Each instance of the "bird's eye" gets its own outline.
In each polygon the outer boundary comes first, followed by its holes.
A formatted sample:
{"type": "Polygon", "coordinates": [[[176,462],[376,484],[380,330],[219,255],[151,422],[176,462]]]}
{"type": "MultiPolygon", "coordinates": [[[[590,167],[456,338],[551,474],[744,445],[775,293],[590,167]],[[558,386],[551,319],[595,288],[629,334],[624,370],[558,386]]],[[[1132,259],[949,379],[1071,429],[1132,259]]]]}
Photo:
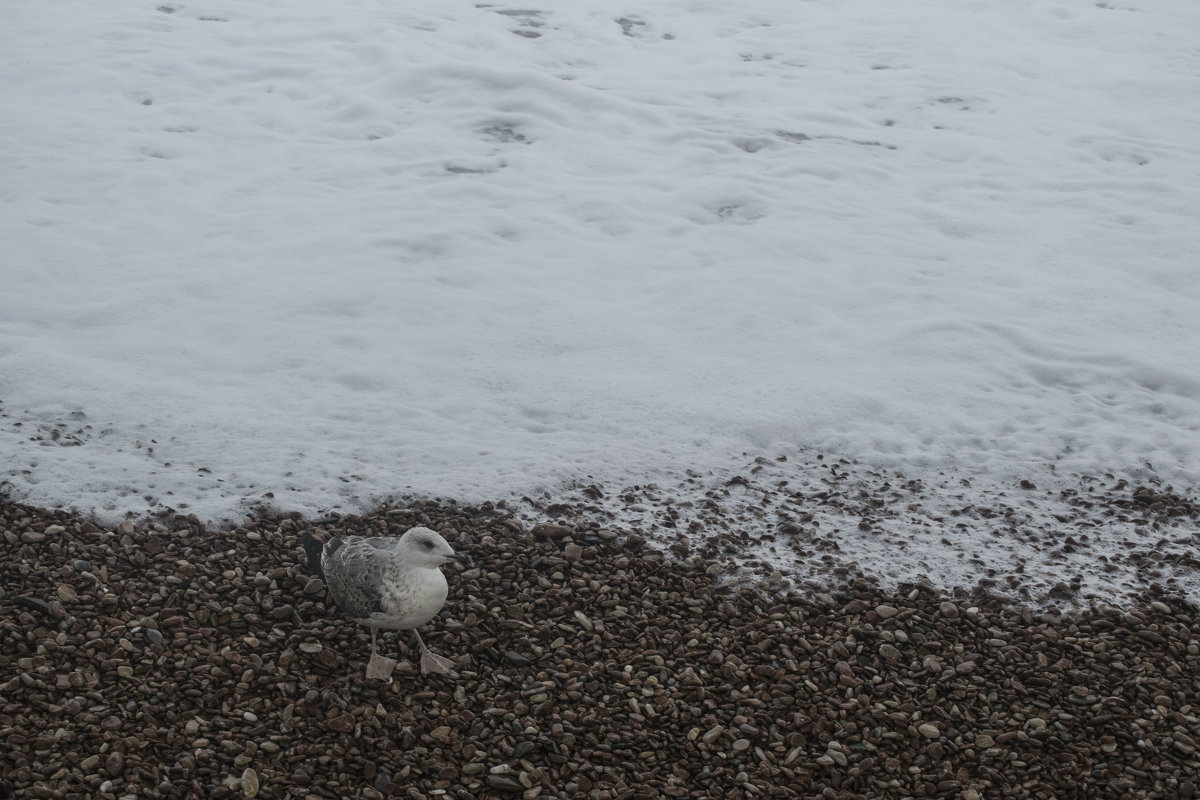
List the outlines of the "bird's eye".
{"type": "Polygon", "coordinates": [[[428,550],[432,550],[434,545],[432,541],[427,539],[421,541],[421,545],[424,549],[428,550]]]}

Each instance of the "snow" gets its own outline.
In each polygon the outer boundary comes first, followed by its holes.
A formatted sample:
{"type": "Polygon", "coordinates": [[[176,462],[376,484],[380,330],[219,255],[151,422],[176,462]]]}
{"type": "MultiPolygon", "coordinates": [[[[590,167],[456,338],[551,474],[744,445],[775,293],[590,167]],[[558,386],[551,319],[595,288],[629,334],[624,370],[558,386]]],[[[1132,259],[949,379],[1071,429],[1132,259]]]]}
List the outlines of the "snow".
{"type": "MultiPolygon", "coordinates": [[[[1,154],[0,487],[20,501],[73,507],[107,519],[171,509],[222,522],[263,504],[313,515],[357,511],[392,497],[443,496],[468,502],[560,494],[582,484],[678,486],[689,469],[718,485],[758,457],[770,459],[773,478],[802,482],[816,452],[957,489],[920,501],[931,508],[960,500],[966,475],[978,497],[1001,495],[1024,477],[1041,486],[1102,474],[1194,492],[1200,473],[1200,104],[1199,7],[1192,0],[907,2],[636,0],[618,7],[594,0],[549,5],[209,0],[103,4],[66,0],[8,8],[0,40],[1,154]]],[[[915,528],[920,557],[897,566],[895,545],[856,543],[857,565],[887,578],[964,582],[963,551],[915,528]]],[[[1119,552],[1136,530],[1113,530],[1090,554],[1119,552]]],[[[1119,580],[1093,579],[1096,597],[1120,594],[1119,580]]],[[[1186,592],[1200,591],[1195,570],[1177,576],[1186,592]]],[[[1087,568],[1086,560],[1049,568],[1055,576],[1087,568]]]]}

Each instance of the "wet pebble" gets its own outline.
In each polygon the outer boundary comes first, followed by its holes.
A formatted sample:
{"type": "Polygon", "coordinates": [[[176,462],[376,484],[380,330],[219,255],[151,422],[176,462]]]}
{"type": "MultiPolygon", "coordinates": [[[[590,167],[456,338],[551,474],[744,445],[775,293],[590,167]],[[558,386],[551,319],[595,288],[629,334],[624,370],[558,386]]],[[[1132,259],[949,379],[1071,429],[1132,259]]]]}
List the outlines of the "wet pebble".
{"type": "Polygon", "coordinates": [[[257,773],[252,767],[247,767],[243,772],[241,776],[240,782],[243,795],[248,798],[253,798],[258,796],[260,788],[259,778],[257,773]]]}
{"type": "Polygon", "coordinates": [[[519,780],[507,774],[489,774],[486,779],[487,784],[492,788],[502,792],[524,792],[524,787],[519,780]]]}
{"type": "Polygon", "coordinates": [[[507,661],[515,666],[521,667],[528,666],[531,662],[527,657],[515,651],[510,650],[504,653],[505,658],[507,661]]]}
{"type": "Polygon", "coordinates": [[[12,602],[15,606],[30,609],[44,615],[50,615],[50,606],[48,602],[38,597],[22,596],[16,596],[12,598],[12,602]]]}

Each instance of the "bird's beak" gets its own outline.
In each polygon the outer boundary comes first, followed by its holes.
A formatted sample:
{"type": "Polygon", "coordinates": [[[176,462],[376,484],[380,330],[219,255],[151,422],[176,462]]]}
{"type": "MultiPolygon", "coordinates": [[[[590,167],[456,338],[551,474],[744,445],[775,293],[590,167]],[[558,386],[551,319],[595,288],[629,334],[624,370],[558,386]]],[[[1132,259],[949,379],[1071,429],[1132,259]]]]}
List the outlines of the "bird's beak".
{"type": "Polygon", "coordinates": [[[473,567],[473,561],[470,556],[464,553],[457,553],[450,557],[450,559],[457,562],[465,567],[473,567]]]}

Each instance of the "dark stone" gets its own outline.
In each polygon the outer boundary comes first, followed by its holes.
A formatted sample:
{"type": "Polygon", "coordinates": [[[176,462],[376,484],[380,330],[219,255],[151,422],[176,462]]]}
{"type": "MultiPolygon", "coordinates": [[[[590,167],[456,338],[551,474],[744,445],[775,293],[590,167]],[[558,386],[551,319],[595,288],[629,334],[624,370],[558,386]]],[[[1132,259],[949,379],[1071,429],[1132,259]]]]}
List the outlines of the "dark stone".
{"type": "Polygon", "coordinates": [[[515,792],[524,793],[524,788],[518,780],[506,774],[489,774],[486,779],[487,784],[498,791],[503,792],[515,792]]]}
{"type": "Polygon", "coordinates": [[[12,598],[12,601],[15,605],[33,610],[45,615],[49,615],[50,611],[50,607],[48,602],[39,598],[26,596],[17,596],[12,598]]]}
{"type": "Polygon", "coordinates": [[[531,662],[530,659],[518,652],[509,650],[504,652],[504,656],[512,665],[520,667],[529,666],[531,662]]]}

